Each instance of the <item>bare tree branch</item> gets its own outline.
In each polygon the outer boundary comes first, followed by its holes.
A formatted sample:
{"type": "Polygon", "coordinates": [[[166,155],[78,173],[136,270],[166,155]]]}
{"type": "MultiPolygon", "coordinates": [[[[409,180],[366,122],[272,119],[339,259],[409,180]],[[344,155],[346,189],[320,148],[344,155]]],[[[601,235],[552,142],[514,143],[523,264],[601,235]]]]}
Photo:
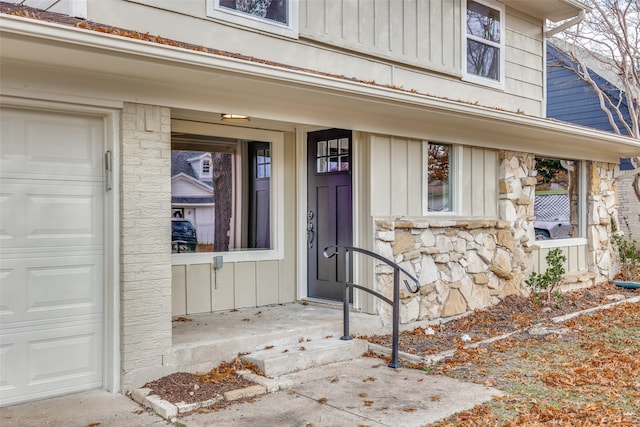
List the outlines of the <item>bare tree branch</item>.
{"type": "MultiPolygon", "coordinates": [[[[625,134],[636,139],[640,139],[640,111],[639,107],[640,95],[640,0],[589,0],[585,2],[593,9],[579,25],[564,30],[559,36],[563,45],[562,50],[569,55],[571,61],[561,64],[565,68],[571,69],[580,79],[589,84],[598,98],[600,108],[605,114],[615,134],[625,134]],[[604,86],[591,76],[593,71],[615,87],[604,86]]],[[[640,201],[640,175],[636,175],[632,186],[637,197],[640,201]]],[[[631,159],[636,168],[640,166],[640,157],[631,159]]]]}

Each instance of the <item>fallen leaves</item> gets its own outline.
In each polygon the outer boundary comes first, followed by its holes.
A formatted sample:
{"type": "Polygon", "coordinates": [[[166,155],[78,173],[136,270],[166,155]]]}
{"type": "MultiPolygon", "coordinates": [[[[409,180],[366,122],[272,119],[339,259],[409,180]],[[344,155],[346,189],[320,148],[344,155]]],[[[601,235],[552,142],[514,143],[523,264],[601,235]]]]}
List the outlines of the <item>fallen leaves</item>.
{"type": "Polygon", "coordinates": [[[527,425],[640,426],[640,363],[638,358],[640,346],[640,303],[626,303],[599,312],[580,316],[563,323],[571,331],[565,336],[532,337],[524,333],[475,349],[457,349],[455,356],[434,367],[433,372],[500,387],[508,394],[436,424],[441,427],[490,425],[513,426],[527,425]]]}

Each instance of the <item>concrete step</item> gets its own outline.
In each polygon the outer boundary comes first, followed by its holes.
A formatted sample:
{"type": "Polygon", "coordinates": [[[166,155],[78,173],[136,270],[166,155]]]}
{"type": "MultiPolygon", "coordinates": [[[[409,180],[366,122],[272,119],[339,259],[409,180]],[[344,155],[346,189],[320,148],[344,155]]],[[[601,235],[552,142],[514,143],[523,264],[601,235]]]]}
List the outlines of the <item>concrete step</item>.
{"type": "Polygon", "coordinates": [[[343,340],[333,337],[278,346],[257,351],[241,356],[243,360],[255,364],[268,377],[273,378],[283,375],[337,362],[349,360],[359,357],[369,349],[367,341],[358,339],[348,340],[343,340]]]}

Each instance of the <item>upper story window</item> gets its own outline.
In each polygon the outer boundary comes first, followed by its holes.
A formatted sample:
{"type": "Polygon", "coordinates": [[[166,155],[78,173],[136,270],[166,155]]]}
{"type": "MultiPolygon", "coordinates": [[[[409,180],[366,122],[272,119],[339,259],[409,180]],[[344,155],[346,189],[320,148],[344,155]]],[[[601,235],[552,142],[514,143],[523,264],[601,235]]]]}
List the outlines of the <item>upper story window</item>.
{"type": "Polygon", "coordinates": [[[483,1],[467,0],[466,5],[465,37],[466,41],[465,70],[467,79],[480,83],[494,85],[503,83],[504,69],[504,7],[491,1],[483,1]]]}
{"type": "Polygon", "coordinates": [[[241,25],[277,34],[296,38],[298,34],[298,0],[207,0],[207,12],[208,16],[241,25]]]}

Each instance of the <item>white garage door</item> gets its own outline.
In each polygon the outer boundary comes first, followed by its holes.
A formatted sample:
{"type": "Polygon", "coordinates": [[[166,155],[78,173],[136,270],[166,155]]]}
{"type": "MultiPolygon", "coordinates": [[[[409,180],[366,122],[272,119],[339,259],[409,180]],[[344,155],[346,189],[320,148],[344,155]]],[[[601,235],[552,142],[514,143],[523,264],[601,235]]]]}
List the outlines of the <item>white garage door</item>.
{"type": "Polygon", "coordinates": [[[0,114],[0,406],[44,398],[102,386],[103,380],[103,241],[103,179],[102,175],[103,123],[99,117],[5,108],[1,108],[0,114]]]}

